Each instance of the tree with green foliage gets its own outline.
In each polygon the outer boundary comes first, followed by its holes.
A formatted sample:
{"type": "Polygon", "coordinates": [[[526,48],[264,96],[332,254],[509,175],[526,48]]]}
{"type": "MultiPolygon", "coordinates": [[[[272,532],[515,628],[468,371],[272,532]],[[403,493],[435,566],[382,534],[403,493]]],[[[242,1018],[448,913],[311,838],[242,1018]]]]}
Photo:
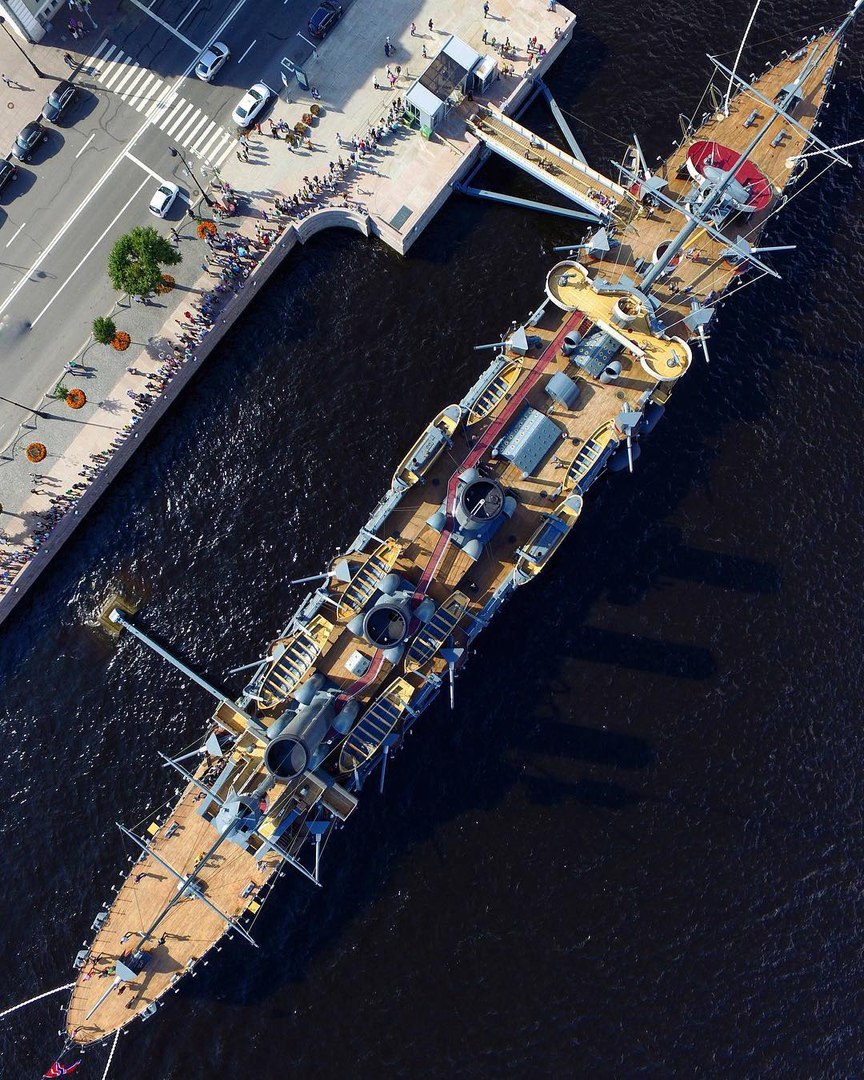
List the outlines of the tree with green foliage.
{"type": "Polygon", "coordinates": [[[154,293],[161,280],[162,264],[172,266],[181,263],[182,257],[168,240],[151,227],[135,227],[116,241],[108,257],[108,275],[115,288],[131,295],[147,296],[154,293]]]}
{"type": "Polygon", "coordinates": [[[112,342],[117,332],[116,325],[112,319],[108,317],[98,317],[93,321],[92,331],[95,341],[100,344],[107,345],[112,342]]]}

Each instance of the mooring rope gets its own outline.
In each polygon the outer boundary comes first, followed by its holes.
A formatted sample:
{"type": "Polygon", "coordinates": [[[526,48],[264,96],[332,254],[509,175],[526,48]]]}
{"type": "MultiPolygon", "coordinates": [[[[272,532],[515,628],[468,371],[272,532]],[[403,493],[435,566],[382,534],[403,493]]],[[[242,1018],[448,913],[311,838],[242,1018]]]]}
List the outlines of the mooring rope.
{"type": "Polygon", "coordinates": [[[111,1048],[104,1072],[103,1073],[102,1080],[106,1080],[108,1076],[109,1071],[121,1032],[121,1029],[117,1029],[111,1048]]]}
{"type": "Polygon", "coordinates": [[[75,985],[75,981],[40,994],[5,1010],[0,1013],[0,1019],[26,1006],[36,1002],[44,998],[60,992],[71,989],[75,985]]]}

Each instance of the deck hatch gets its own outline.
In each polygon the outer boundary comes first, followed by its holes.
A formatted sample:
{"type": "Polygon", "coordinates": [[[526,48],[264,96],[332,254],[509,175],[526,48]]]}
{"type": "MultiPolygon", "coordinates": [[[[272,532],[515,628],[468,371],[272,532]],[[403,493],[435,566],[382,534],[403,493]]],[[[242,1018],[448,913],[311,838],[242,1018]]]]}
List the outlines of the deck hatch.
{"type": "Polygon", "coordinates": [[[556,424],[542,413],[530,406],[526,406],[509,430],[493,449],[493,455],[508,461],[521,471],[523,479],[533,474],[537,466],[548,454],[552,448],[562,437],[562,433],[556,424]]]}

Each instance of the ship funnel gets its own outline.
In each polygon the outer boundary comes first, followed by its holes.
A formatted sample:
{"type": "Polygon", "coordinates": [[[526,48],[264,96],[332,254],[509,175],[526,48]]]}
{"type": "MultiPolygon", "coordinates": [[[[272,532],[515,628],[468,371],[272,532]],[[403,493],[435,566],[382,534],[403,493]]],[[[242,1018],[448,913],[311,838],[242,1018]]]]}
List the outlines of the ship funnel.
{"type": "Polygon", "coordinates": [[[494,479],[477,476],[463,485],[459,493],[456,509],[456,517],[462,529],[471,530],[481,528],[499,516],[503,512],[505,497],[500,484],[494,479]]]}
{"type": "Polygon", "coordinates": [[[402,643],[407,637],[411,619],[410,606],[404,598],[383,600],[366,614],[363,623],[363,636],[372,644],[379,648],[390,649],[402,643]]]}
{"type": "Polygon", "coordinates": [[[300,775],[305,769],[308,763],[308,753],[302,741],[293,735],[283,735],[272,741],[267,747],[264,754],[264,764],[268,771],[278,780],[285,781],[300,775]]]}

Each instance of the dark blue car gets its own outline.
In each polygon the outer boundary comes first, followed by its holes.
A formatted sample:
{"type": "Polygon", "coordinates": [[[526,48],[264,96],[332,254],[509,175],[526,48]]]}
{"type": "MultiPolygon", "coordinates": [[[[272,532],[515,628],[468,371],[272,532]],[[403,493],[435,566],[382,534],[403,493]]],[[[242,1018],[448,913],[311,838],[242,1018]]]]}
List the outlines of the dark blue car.
{"type": "Polygon", "coordinates": [[[341,16],[343,9],[341,5],[325,2],[320,5],[313,14],[308,24],[311,34],[318,38],[324,38],[341,16]]]}

